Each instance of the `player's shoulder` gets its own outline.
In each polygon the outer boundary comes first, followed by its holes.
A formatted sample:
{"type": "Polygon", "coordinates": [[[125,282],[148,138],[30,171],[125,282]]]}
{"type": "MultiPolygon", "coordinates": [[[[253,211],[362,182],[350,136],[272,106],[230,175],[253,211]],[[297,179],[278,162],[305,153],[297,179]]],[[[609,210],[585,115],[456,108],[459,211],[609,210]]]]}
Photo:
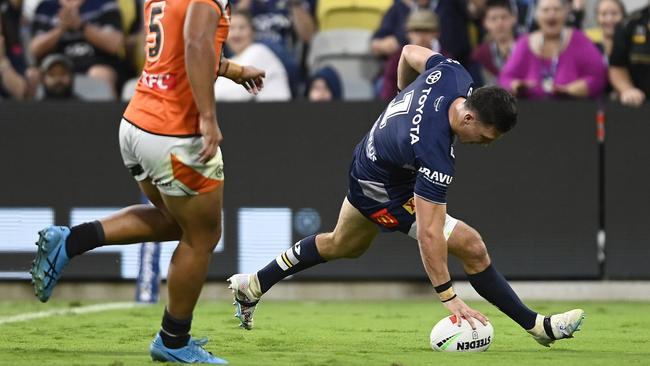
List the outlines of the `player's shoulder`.
{"type": "Polygon", "coordinates": [[[443,70],[447,70],[450,72],[466,72],[466,70],[462,64],[458,61],[454,59],[440,54],[436,54],[427,61],[425,73],[430,72],[436,69],[443,70]]]}
{"type": "Polygon", "coordinates": [[[436,84],[440,86],[447,84],[451,81],[453,81],[452,85],[458,85],[459,82],[466,81],[470,82],[472,79],[469,73],[457,60],[443,56],[443,57],[438,58],[439,62],[437,62],[422,73],[425,83],[432,86],[436,84]]]}

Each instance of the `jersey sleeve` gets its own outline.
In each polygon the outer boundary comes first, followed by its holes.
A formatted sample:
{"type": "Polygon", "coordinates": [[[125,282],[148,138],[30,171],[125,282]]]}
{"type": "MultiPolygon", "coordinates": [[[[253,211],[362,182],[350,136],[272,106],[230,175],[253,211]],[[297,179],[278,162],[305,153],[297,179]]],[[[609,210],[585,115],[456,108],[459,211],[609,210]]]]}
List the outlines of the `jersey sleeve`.
{"type": "Polygon", "coordinates": [[[446,57],[441,54],[437,53],[432,56],[428,59],[426,63],[425,70],[431,69],[447,59],[446,57]]]}
{"type": "Polygon", "coordinates": [[[629,66],[630,62],[629,58],[630,52],[630,35],[628,25],[623,26],[625,27],[620,26],[616,29],[613,41],[613,45],[611,54],[609,60],[610,66],[625,67],[629,66]]]}
{"type": "Polygon", "coordinates": [[[414,193],[424,199],[431,202],[445,205],[447,201],[446,196],[448,187],[452,182],[455,171],[452,147],[451,144],[438,140],[427,146],[419,141],[414,147],[414,151],[416,156],[417,172],[414,193]]]}

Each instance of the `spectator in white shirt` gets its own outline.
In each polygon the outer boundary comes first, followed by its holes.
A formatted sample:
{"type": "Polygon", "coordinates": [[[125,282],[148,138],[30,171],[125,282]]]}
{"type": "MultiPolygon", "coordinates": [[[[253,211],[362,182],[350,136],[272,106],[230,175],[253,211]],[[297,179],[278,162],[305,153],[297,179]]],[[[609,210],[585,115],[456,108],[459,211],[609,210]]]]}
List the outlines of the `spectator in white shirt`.
{"type": "Polygon", "coordinates": [[[274,53],[265,45],[258,43],[254,43],[254,32],[249,15],[243,12],[232,12],[230,30],[226,44],[235,55],[228,59],[240,64],[251,65],[266,71],[263,90],[257,95],[249,94],[244,88],[228,79],[222,77],[218,78],[215,84],[215,96],[218,101],[286,101],[291,99],[291,93],[287,73],[282,63],[274,53]]]}

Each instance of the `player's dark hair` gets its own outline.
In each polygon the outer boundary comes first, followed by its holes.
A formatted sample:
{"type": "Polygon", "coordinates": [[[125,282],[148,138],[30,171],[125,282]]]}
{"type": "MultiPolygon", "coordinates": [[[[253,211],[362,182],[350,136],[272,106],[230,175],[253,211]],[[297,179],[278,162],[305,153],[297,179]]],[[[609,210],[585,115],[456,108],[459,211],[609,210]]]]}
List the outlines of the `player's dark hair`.
{"type": "Polygon", "coordinates": [[[494,126],[500,133],[505,133],[512,129],[517,123],[517,115],[516,100],[508,91],[496,86],[486,86],[477,89],[467,98],[465,103],[467,108],[477,113],[478,120],[484,124],[490,126],[494,126]]]}
{"type": "Polygon", "coordinates": [[[513,8],[510,0],[487,0],[485,7],[486,10],[492,8],[498,7],[500,8],[504,8],[509,12],[514,15],[515,9],[513,9],[513,8]]]}

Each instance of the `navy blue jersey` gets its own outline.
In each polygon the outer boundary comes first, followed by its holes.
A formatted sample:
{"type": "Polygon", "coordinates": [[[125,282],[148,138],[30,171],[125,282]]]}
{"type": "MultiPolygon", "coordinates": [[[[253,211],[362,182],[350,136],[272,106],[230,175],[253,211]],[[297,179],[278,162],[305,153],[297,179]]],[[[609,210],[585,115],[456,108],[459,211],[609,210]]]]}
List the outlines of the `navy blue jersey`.
{"type": "Polygon", "coordinates": [[[431,57],[426,64],[426,70],[413,82],[393,99],[355,150],[354,160],[350,169],[350,193],[347,199],[364,214],[388,229],[407,231],[413,220],[399,220],[402,213],[414,216],[413,194],[434,203],[445,204],[447,188],[452,182],[454,174],[454,155],[453,146],[454,138],[449,121],[448,114],[451,103],[459,97],[466,97],[472,93],[473,80],[467,71],[456,61],[438,54],[431,57]]]}

